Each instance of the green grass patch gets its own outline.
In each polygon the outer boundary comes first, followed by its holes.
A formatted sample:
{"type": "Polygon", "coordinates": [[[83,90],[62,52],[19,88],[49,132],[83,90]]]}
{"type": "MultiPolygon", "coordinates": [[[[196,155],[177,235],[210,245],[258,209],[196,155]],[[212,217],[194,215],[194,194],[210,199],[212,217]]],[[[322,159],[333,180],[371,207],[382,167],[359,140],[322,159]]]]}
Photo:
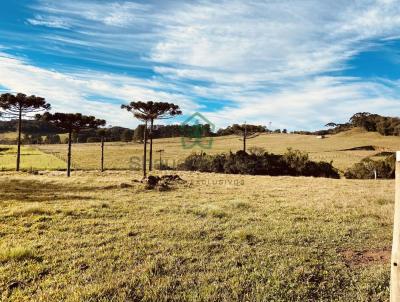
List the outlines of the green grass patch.
{"type": "Polygon", "coordinates": [[[2,248],[2,250],[0,250],[0,262],[15,261],[22,261],[27,259],[31,259],[35,258],[35,254],[34,253],[30,248],[22,247],[16,247],[12,248],[2,248]]]}
{"type": "MultiPolygon", "coordinates": [[[[54,170],[61,170],[66,169],[66,165],[64,161],[50,154],[47,154],[35,148],[31,147],[27,147],[23,146],[21,150],[21,171],[54,170]]],[[[17,150],[16,146],[9,146],[5,147],[0,147],[0,171],[11,171],[15,170],[16,164],[16,158],[17,150]]]]}

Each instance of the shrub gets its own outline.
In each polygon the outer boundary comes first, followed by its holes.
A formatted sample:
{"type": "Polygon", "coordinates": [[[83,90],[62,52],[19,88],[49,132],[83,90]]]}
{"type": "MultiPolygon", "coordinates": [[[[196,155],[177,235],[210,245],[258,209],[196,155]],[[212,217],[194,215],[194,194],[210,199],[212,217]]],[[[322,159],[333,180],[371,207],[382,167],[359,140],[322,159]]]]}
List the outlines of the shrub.
{"type": "Polygon", "coordinates": [[[243,151],[239,151],[235,153],[211,155],[203,153],[198,154],[194,153],[187,157],[183,163],[177,169],[184,170],[206,172],[212,172],[234,174],[267,175],[275,176],[282,175],[298,175],[320,177],[340,178],[338,172],[332,165],[332,163],[320,162],[319,163],[310,161],[307,154],[296,150],[288,149],[288,152],[283,155],[277,155],[253,149],[250,154],[243,151]]]}
{"type": "Polygon", "coordinates": [[[154,168],[158,170],[175,170],[175,168],[168,165],[168,163],[164,163],[165,162],[161,163],[158,163],[154,165],[154,168]]]}
{"type": "Polygon", "coordinates": [[[303,175],[304,172],[307,164],[309,161],[309,157],[307,153],[302,152],[298,150],[293,150],[292,148],[288,148],[287,152],[283,155],[283,160],[287,165],[291,171],[291,174],[296,175],[303,175]]]}
{"type": "Polygon", "coordinates": [[[250,155],[243,151],[238,151],[236,154],[230,153],[224,165],[224,171],[225,173],[234,174],[252,174],[252,175],[256,174],[257,168],[257,163],[256,156],[254,156],[250,155]]]}
{"type": "Polygon", "coordinates": [[[388,157],[384,160],[375,161],[370,159],[365,159],[360,162],[355,164],[350,168],[345,171],[345,177],[349,179],[374,179],[376,172],[377,178],[386,179],[391,179],[395,178],[395,158],[393,155],[388,157]]]}
{"type": "Polygon", "coordinates": [[[178,166],[178,169],[193,171],[207,172],[211,172],[213,171],[212,166],[212,156],[208,155],[205,153],[193,153],[186,158],[183,163],[178,166]]]}
{"type": "Polygon", "coordinates": [[[217,154],[212,157],[211,168],[212,172],[221,173],[225,172],[224,171],[224,165],[227,159],[226,155],[224,154],[217,154]]]}
{"type": "Polygon", "coordinates": [[[254,146],[249,148],[249,151],[251,155],[261,156],[265,154],[266,152],[264,148],[260,147],[259,147],[254,146]]]}
{"type": "Polygon", "coordinates": [[[307,176],[319,177],[332,178],[336,178],[336,179],[340,178],[340,176],[338,170],[333,168],[332,163],[331,161],[330,163],[324,162],[318,162],[308,161],[305,166],[304,171],[303,169],[302,175],[307,176]]]}

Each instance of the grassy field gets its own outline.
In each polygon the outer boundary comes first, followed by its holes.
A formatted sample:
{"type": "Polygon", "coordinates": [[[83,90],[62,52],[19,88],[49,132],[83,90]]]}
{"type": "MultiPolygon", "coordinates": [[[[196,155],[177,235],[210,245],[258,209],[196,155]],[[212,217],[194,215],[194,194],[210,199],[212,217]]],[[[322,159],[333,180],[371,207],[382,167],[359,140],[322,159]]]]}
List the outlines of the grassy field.
{"type": "MultiPolygon", "coordinates": [[[[314,136],[286,134],[265,134],[248,141],[248,147],[261,147],[269,152],[282,154],[290,147],[308,152],[313,160],[333,161],[335,167],[342,171],[366,157],[372,156],[383,151],[395,151],[400,149],[400,137],[385,137],[375,133],[355,129],[348,132],[341,133],[324,139],[318,139],[314,136]],[[347,150],[353,147],[372,146],[377,150],[347,150]]],[[[105,168],[112,170],[140,169],[143,145],[134,143],[116,143],[106,143],[105,168]]],[[[65,162],[67,145],[62,144],[58,145],[46,145],[34,146],[30,148],[38,148],[41,152],[50,155],[42,160],[30,159],[28,155],[22,157],[22,164],[26,167],[41,170],[60,168],[60,160],[65,162]]],[[[169,166],[174,166],[192,152],[198,152],[202,150],[197,146],[192,149],[182,149],[181,138],[154,139],[154,150],[163,149],[163,161],[167,162],[169,166]]],[[[73,149],[73,165],[76,169],[89,170],[99,169],[100,159],[100,144],[74,144],[73,149]]],[[[202,151],[209,153],[218,153],[241,150],[242,142],[235,136],[215,137],[212,149],[202,151]]],[[[4,157],[0,152],[0,169],[12,169],[14,159],[4,157]]],[[[159,162],[158,154],[154,153],[155,165],[159,162]]]]}
{"type": "MultiPolygon", "coordinates": [[[[8,132],[0,133],[0,141],[15,141],[17,138],[18,133],[16,131],[14,132],[8,132]]],[[[68,134],[64,133],[60,134],[59,134],[61,141],[62,141],[68,138],[68,134]]],[[[47,137],[44,135],[41,137],[44,139],[47,137]]]]}
{"type": "MultiPolygon", "coordinates": [[[[25,171],[36,170],[38,169],[43,170],[56,170],[65,169],[65,162],[57,157],[47,154],[33,147],[23,147],[21,154],[21,169],[25,171]]],[[[0,171],[14,170],[16,165],[16,154],[17,150],[16,146],[0,145],[0,171]]]]}
{"type": "Polygon", "coordinates": [[[394,181],[362,181],[280,177],[261,177],[192,173],[179,173],[187,184],[178,184],[171,191],[163,192],[145,190],[142,184],[132,180],[141,178],[128,171],[110,172],[103,174],[92,172],[76,172],[73,178],[67,180],[62,172],[48,172],[43,175],[30,175],[7,172],[0,173],[0,292],[3,301],[281,301],[387,301],[389,292],[389,261],[394,193],[394,181]]]}

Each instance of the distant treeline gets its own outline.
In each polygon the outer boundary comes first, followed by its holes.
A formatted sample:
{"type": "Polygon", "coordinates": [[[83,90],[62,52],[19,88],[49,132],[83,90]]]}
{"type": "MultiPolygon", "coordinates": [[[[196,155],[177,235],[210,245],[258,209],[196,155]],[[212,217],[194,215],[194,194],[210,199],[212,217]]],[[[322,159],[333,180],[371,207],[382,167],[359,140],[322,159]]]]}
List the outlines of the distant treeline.
{"type": "MultiPolygon", "coordinates": [[[[310,135],[322,135],[335,134],[356,127],[360,127],[368,131],[376,131],[385,136],[394,135],[400,135],[400,119],[396,117],[388,117],[366,112],[354,114],[347,123],[340,124],[332,122],[325,125],[330,129],[315,131],[294,131],[291,133],[310,135]]],[[[59,130],[53,127],[45,122],[33,120],[23,120],[24,143],[30,144],[51,143],[67,143],[66,138],[59,135],[59,130]]],[[[107,128],[105,137],[106,141],[142,142],[143,138],[144,125],[138,125],[135,130],[123,127],[115,127],[107,128]]],[[[165,138],[185,136],[189,136],[199,130],[199,126],[177,125],[155,125],[154,130],[152,134],[153,138],[165,138]]],[[[220,129],[215,132],[212,131],[209,124],[200,125],[201,136],[222,136],[236,134],[242,130],[243,125],[236,124],[220,129]]],[[[96,142],[101,141],[101,131],[93,130],[83,130],[78,134],[73,135],[73,142],[77,143],[96,142]]],[[[271,131],[266,126],[246,124],[246,128],[249,133],[288,133],[286,129],[278,129],[271,131]]],[[[0,133],[13,132],[17,130],[17,120],[0,121],[0,133]]]]}
{"type": "Polygon", "coordinates": [[[349,122],[341,124],[337,123],[331,122],[325,125],[326,127],[331,128],[326,130],[321,130],[313,132],[309,131],[295,131],[292,133],[299,134],[316,135],[320,135],[335,134],[341,132],[346,131],[352,128],[357,127],[362,128],[370,132],[377,132],[385,136],[393,136],[400,135],[400,118],[396,117],[392,117],[382,116],[377,114],[373,114],[366,112],[361,112],[353,115],[349,120],[349,122]]]}
{"type": "MultiPolygon", "coordinates": [[[[155,125],[152,135],[153,138],[166,138],[186,136],[199,135],[203,137],[218,136],[237,134],[240,130],[240,125],[235,124],[226,128],[220,129],[216,132],[213,132],[210,125],[206,124],[200,125],[179,125],[155,125]]],[[[129,141],[142,142],[143,139],[144,125],[141,124],[134,130],[124,128],[124,129],[120,134],[120,141],[129,141]]],[[[88,140],[92,142],[100,139],[93,130],[91,133],[80,133],[79,140],[81,142],[88,140]]],[[[257,125],[246,125],[247,130],[250,132],[259,132],[261,133],[270,132],[265,126],[257,125]]],[[[281,133],[281,130],[276,130],[275,132],[281,133]]],[[[108,137],[107,133],[106,137],[108,137]]]]}
{"type": "MultiPolygon", "coordinates": [[[[235,134],[239,132],[241,126],[237,124],[220,129],[216,132],[211,131],[211,126],[207,124],[194,126],[186,125],[177,125],[155,125],[152,135],[153,138],[166,138],[186,136],[190,136],[194,134],[206,137],[211,136],[219,136],[235,134]]],[[[44,143],[48,144],[67,143],[67,137],[60,135],[59,130],[44,122],[33,120],[23,120],[23,142],[26,144],[40,144],[44,143]]],[[[144,125],[141,124],[134,129],[119,127],[113,127],[105,129],[105,140],[110,142],[114,141],[135,142],[143,142],[143,137],[144,125]]],[[[101,131],[95,129],[81,130],[78,134],[73,134],[72,139],[74,143],[83,143],[100,142],[102,133],[101,131]]],[[[13,132],[17,130],[17,120],[0,121],[0,133],[13,132]]],[[[261,132],[259,133],[271,132],[265,126],[257,125],[246,125],[248,132],[261,132]]],[[[285,129],[282,131],[278,130],[273,131],[277,133],[287,133],[285,129]]]]}
{"type": "MultiPolygon", "coordinates": [[[[235,124],[231,125],[233,126],[227,126],[229,127],[219,129],[215,134],[215,136],[222,136],[236,134],[239,132],[243,131],[243,125],[235,124]]],[[[250,133],[257,133],[255,132],[262,133],[268,133],[272,132],[265,126],[260,125],[256,125],[246,124],[246,130],[250,133]]],[[[273,132],[281,133],[281,129],[278,129],[273,132]]],[[[287,132],[286,128],[285,130],[284,128],[283,132],[287,132]]]]}
{"type": "Polygon", "coordinates": [[[353,126],[357,127],[361,127],[368,131],[378,132],[383,135],[387,136],[400,135],[400,119],[396,117],[391,117],[381,116],[376,114],[372,114],[367,112],[359,113],[352,116],[349,123],[353,126]]]}
{"type": "MultiPolygon", "coordinates": [[[[26,144],[40,144],[44,143],[48,144],[67,143],[68,139],[60,133],[60,130],[43,121],[31,120],[23,120],[22,124],[23,134],[22,141],[26,144]]],[[[132,139],[134,131],[123,127],[112,127],[106,129],[108,141],[127,141],[132,139]]],[[[99,130],[92,129],[88,130],[83,130],[78,134],[74,133],[72,138],[73,142],[81,142],[100,141],[101,138],[99,130]]],[[[0,133],[13,132],[17,131],[18,120],[11,120],[9,121],[0,121],[0,133]]],[[[12,141],[8,142],[12,144],[12,141]]]]}
{"type": "MultiPolygon", "coordinates": [[[[23,120],[23,127],[24,133],[31,134],[40,134],[38,133],[47,134],[56,134],[60,131],[58,129],[53,127],[47,123],[45,122],[33,120],[23,120]]],[[[0,133],[11,132],[13,132],[17,130],[18,124],[18,120],[14,119],[16,120],[2,121],[0,119],[0,133]]]]}

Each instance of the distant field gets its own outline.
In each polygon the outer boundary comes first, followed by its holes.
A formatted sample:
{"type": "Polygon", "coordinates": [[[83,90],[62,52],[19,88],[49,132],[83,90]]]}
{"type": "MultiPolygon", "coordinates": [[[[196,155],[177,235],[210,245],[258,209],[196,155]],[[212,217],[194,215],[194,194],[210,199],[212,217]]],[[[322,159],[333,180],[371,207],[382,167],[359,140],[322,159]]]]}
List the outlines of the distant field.
{"type": "Polygon", "coordinates": [[[133,178],[140,179],[140,175],[127,171],[109,172],[103,174],[92,172],[76,172],[70,180],[60,172],[44,175],[24,175],[7,172],[0,173],[0,285],[0,299],[4,301],[278,301],[387,301],[389,296],[390,254],[394,191],[393,180],[361,181],[306,178],[249,176],[191,173],[180,173],[181,177],[192,183],[182,184],[169,192],[146,191],[140,183],[132,182],[133,178]]]}
{"type": "MultiPolygon", "coordinates": [[[[51,155],[45,153],[33,147],[23,147],[21,154],[21,169],[26,171],[33,170],[56,170],[65,169],[65,162],[51,155]]],[[[16,165],[16,153],[17,149],[16,146],[0,145],[0,171],[9,170],[14,170],[16,165]]]]}
{"type": "MultiPolygon", "coordinates": [[[[4,133],[0,133],[0,141],[4,140],[9,141],[15,141],[17,137],[17,132],[6,132],[4,133]]],[[[68,136],[68,134],[59,134],[61,140],[65,140],[68,136]]],[[[44,138],[47,136],[42,136],[44,140],[44,138]]]]}
{"type": "MultiPolygon", "coordinates": [[[[282,154],[290,147],[308,152],[313,160],[333,161],[333,165],[342,171],[366,157],[373,156],[382,151],[395,151],[400,148],[400,137],[385,137],[375,133],[354,129],[354,130],[329,137],[325,139],[318,139],[314,136],[286,134],[265,134],[248,141],[248,148],[254,147],[261,147],[269,152],[282,154]],[[374,146],[377,150],[367,151],[363,150],[351,151],[347,150],[355,147],[374,146]]],[[[126,169],[140,169],[140,163],[144,145],[132,143],[106,143],[106,149],[105,164],[106,168],[115,170],[126,169]]],[[[100,144],[73,144],[73,164],[75,168],[86,170],[99,169],[100,157],[100,144]]],[[[154,150],[163,149],[163,162],[167,161],[168,165],[173,166],[191,153],[202,151],[198,146],[193,149],[182,149],[180,138],[154,139],[154,150]]],[[[242,143],[237,136],[216,137],[211,150],[202,150],[208,153],[235,152],[242,148],[242,143]]],[[[59,167],[59,160],[66,160],[66,145],[49,145],[31,146],[53,156],[48,158],[58,159],[54,166],[59,167]]],[[[41,163],[33,160],[37,169],[44,169],[41,163]]],[[[158,163],[158,154],[154,151],[154,160],[158,163]]],[[[3,165],[0,156],[0,170],[3,165]]],[[[45,167],[52,166],[47,163],[45,167]]]]}

